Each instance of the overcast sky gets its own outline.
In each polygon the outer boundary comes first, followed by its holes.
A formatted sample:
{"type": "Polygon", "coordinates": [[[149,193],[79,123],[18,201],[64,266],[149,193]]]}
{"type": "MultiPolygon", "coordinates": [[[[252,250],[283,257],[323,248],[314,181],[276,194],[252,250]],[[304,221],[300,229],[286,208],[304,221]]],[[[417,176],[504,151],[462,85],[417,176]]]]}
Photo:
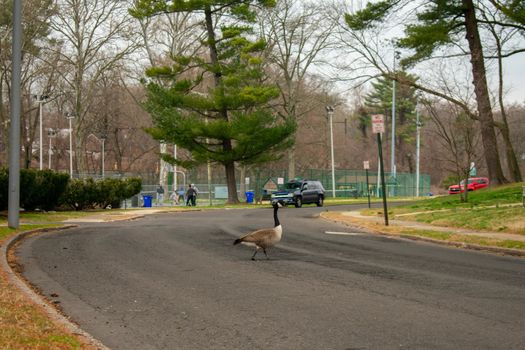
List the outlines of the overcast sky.
{"type": "Polygon", "coordinates": [[[508,58],[505,64],[505,69],[504,73],[506,78],[505,83],[506,88],[510,90],[507,96],[507,101],[510,102],[525,103],[525,54],[521,53],[508,58]]]}

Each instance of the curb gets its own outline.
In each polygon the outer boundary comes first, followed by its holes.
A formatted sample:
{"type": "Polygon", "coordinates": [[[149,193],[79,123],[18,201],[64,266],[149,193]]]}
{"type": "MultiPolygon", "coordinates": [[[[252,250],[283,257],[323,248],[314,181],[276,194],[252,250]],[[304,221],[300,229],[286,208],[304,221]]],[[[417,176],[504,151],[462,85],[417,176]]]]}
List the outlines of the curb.
{"type": "Polygon", "coordinates": [[[60,313],[53,307],[49,305],[46,299],[32,290],[25,281],[18,276],[12,269],[8,262],[8,253],[13,246],[14,245],[28,236],[37,233],[59,231],[77,227],[77,225],[66,225],[62,227],[39,229],[32,230],[19,233],[7,240],[4,244],[0,246],[0,269],[4,270],[7,276],[8,283],[11,283],[27,297],[33,303],[41,307],[48,316],[54,321],[61,324],[63,326],[74,335],[83,337],[89,345],[95,346],[100,350],[111,350],[88,333],[83,330],[66,317],[60,313]]]}
{"type": "MultiPolygon", "coordinates": [[[[406,239],[415,241],[419,241],[465,249],[481,251],[513,256],[523,258],[525,258],[525,250],[507,248],[503,248],[491,246],[484,246],[475,244],[460,242],[451,242],[433,239],[431,238],[412,235],[404,234],[392,234],[384,232],[378,229],[371,229],[367,227],[363,227],[356,223],[347,222],[343,220],[336,220],[325,217],[321,212],[320,217],[329,221],[341,223],[347,226],[353,226],[358,227],[362,230],[371,234],[386,236],[393,238],[406,239]]],[[[406,228],[403,226],[395,226],[401,228],[406,228]]]]}

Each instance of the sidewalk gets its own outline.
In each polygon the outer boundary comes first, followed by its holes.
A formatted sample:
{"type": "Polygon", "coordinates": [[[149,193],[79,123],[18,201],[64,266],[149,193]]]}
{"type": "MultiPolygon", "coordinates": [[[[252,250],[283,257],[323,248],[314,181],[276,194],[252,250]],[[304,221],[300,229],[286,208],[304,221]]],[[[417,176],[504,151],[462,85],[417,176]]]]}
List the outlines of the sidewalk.
{"type": "Polygon", "coordinates": [[[168,207],[164,208],[160,207],[154,208],[143,208],[145,209],[138,208],[122,210],[115,212],[108,211],[107,213],[102,212],[93,214],[93,215],[82,217],[64,220],[63,223],[88,223],[107,222],[128,220],[132,220],[143,217],[146,215],[154,214],[164,212],[169,212],[168,207]]]}
{"type": "Polygon", "coordinates": [[[522,246],[525,245],[525,235],[502,232],[478,231],[452,227],[443,227],[412,221],[394,219],[389,219],[389,226],[385,226],[383,217],[361,215],[359,211],[346,211],[344,212],[325,212],[321,213],[321,217],[325,219],[342,223],[347,225],[361,228],[373,233],[394,236],[416,240],[421,240],[441,244],[452,245],[458,247],[480,250],[487,250],[504,254],[521,256],[525,257],[525,248],[510,248],[498,246],[503,242],[519,242],[522,246]],[[422,231],[447,234],[451,234],[450,239],[436,239],[422,233],[417,233],[422,231]],[[476,244],[476,240],[483,241],[485,244],[476,244]]]}

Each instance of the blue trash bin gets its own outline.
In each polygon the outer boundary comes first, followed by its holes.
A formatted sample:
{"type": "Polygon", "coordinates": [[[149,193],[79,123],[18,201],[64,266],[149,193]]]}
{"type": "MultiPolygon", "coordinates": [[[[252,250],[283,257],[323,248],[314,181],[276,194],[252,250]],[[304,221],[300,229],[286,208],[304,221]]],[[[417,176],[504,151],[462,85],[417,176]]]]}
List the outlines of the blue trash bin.
{"type": "Polygon", "coordinates": [[[148,195],[143,195],[144,208],[145,207],[152,207],[152,196],[148,195]]]}
{"type": "Polygon", "coordinates": [[[254,197],[254,192],[252,191],[247,191],[246,193],[245,191],[246,197],[246,202],[249,203],[253,203],[254,197]]]}

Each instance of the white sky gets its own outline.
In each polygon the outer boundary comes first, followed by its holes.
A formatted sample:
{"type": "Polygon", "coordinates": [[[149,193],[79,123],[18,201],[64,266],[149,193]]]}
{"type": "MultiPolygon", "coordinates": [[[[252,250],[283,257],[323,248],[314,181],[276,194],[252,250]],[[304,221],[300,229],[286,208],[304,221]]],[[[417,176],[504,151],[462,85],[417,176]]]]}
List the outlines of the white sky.
{"type": "Polygon", "coordinates": [[[511,103],[525,103],[525,54],[521,53],[510,57],[506,59],[505,63],[504,72],[505,77],[504,81],[504,85],[508,92],[506,100],[511,103]]]}

